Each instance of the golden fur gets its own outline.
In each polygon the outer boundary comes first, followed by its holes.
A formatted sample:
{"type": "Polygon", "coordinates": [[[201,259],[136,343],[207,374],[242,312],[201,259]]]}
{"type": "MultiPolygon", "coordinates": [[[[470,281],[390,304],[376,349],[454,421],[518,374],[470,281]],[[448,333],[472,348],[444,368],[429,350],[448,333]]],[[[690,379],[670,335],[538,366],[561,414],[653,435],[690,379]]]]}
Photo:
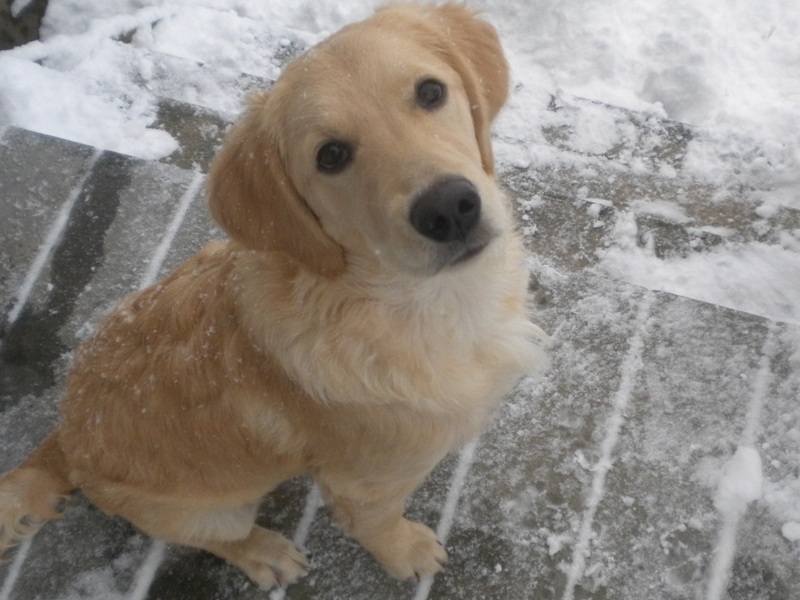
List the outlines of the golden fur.
{"type": "Polygon", "coordinates": [[[264,495],[285,479],[306,474],[318,482],[341,524],[396,578],[418,577],[438,571],[447,557],[430,528],[403,519],[404,500],[447,453],[479,432],[502,397],[520,377],[542,364],[544,334],[527,320],[524,253],[505,200],[494,179],[489,127],[508,94],[507,66],[494,30],[460,5],[428,6],[401,4],[381,9],[371,18],[344,29],[289,65],[271,91],[255,95],[241,121],[231,130],[209,176],[210,209],[231,239],[210,244],[161,282],[123,301],[79,350],[66,387],[59,426],[23,464],[0,480],[0,552],[57,514],[58,498],[78,489],[105,512],[122,516],[152,536],[210,551],[237,565],[262,586],[291,582],[306,571],[306,560],[284,537],[254,525],[257,506],[264,495]],[[411,203],[439,180],[456,176],[469,180],[480,195],[483,251],[461,260],[459,242],[444,244],[425,238],[408,223],[411,203]],[[342,138],[355,148],[351,164],[337,174],[321,173],[314,160],[321,143],[342,138]],[[415,105],[415,84],[427,76],[447,85],[446,102],[432,111],[415,105]]]}

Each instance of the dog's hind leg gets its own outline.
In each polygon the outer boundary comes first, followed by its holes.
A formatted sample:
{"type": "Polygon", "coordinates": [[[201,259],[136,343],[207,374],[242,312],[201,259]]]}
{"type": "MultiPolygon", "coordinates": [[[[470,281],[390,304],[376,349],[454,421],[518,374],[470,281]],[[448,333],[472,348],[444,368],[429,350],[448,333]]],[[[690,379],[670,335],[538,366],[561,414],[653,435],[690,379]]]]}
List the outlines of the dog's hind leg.
{"type": "Polygon", "coordinates": [[[5,550],[23,540],[32,536],[47,520],[55,518],[62,514],[64,500],[73,488],[68,479],[65,457],[58,443],[57,434],[51,433],[20,467],[0,477],[0,560],[5,550]]]}

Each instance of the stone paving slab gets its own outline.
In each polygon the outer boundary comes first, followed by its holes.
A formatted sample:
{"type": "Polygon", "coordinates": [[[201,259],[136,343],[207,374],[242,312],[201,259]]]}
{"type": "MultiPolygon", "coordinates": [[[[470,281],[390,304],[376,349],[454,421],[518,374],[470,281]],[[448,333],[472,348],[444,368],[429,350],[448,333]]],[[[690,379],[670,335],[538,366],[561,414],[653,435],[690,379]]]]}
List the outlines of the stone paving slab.
{"type": "MultiPolygon", "coordinates": [[[[21,182],[38,180],[46,182],[38,187],[39,192],[48,196],[51,209],[41,219],[41,224],[26,236],[36,242],[29,243],[28,257],[44,248],[47,259],[31,288],[23,309],[5,319],[0,357],[3,368],[0,391],[0,403],[9,404],[30,393],[39,393],[56,383],[56,373],[64,356],[89,333],[101,316],[120,298],[139,287],[153,252],[160,242],[177,204],[196,174],[159,163],[142,161],[110,152],[95,153],[93,163],[87,163],[85,147],[61,141],[53,142],[55,151],[85,159],[62,163],[61,171],[51,171],[36,161],[8,161],[16,170],[15,185],[7,186],[4,179],[2,192],[7,205],[25,205],[29,197],[21,182]],[[58,222],[57,211],[68,203],[72,209],[50,241],[44,239],[58,222]]],[[[13,243],[20,230],[20,217],[3,222],[3,264],[12,264],[12,257],[25,242],[13,243]]],[[[3,140],[8,151],[20,157],[32,150],[31,135],[12,128],[3,140]]],[[[18,295],[18,288],[9,291],[10,298],[18,295]]]]}
{"type": "MultiPolygon", "coordinates": [[[[606,481],[607,491],[597,511],[598,528],[586,564],[599,565],[595,585],[602,585],[623,597],[635,597],[636,591],[647,590],[658,598],[702,598],[720,525],[713,503],[715,490],[699,478],[712,461],[720,468],[737,448],[753,395],[752,382],[757,376],[767,325],[764,320],[721,308],[664,295],[656,300],[644,347],[639,380],[627,410],[626,425],[620,436],[618,458],[606,481]]],[[[734,571],[734,582],[747,575],[734,571]]]]}
{"type": "Polygon", "coordinates": [[[0,303],[5,314],[11,310],[16,299],[15,293],[23,283],[24,277],[47,233],[50,226],[56,219],[63,204],[89,169],[92,156],[95,152],[92,148],[10,127],[0,138],[0,191],[2,198],[0,205],[0,221],[2,228],[3,261],[0,261],[0,303]]]}

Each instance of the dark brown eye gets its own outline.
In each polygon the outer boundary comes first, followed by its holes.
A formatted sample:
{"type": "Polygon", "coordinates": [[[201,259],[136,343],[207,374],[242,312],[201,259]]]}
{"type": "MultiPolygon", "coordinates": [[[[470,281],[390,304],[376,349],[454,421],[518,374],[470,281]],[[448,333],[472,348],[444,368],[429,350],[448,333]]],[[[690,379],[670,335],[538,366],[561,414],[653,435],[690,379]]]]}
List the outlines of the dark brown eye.
{"type": "Polygon", "coordinates": [[[351,148],[347,143],[339,141],[334,141],[325,144],[318,150],[316,158],[318,169],[322,172],[329,174],[334,174],[343,170],[351,160],[352,154],[351,148]]]}
{"type": "Polygon", "coordinates": [[[446,98],[447,87],[441,82],[434,79],[427,79],[422,81],[417,85],[416,94],[418,105],[428,110],[432,110],[437,108],[443,104],[446,98]]]}

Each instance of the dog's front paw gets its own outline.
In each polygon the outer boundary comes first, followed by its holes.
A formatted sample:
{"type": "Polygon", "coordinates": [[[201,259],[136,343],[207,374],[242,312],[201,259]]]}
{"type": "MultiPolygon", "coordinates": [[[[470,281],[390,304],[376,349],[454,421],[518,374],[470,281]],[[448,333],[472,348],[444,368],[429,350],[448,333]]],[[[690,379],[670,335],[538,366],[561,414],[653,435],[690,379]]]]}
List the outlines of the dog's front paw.
{"type": "Polygon", "coordinates": [[[265,590],[277,585],[285,587],[307,573],[308,563],[304,555],[295,549],[291,542],[279,533],[255,526],[248,537],[242,541],[209,545],[208,549],[242,569],[248,577],[265,590]]]}
{"type": "Polygon", "coordinates": [[[448,563],[448,555],[432,530],[421,524],[403,518],[399,520],[395,526],[384,531],[377,542],[370,545],[370,550],[391,577],[399,579],[419,578],[436,573],[448,563]]]}

